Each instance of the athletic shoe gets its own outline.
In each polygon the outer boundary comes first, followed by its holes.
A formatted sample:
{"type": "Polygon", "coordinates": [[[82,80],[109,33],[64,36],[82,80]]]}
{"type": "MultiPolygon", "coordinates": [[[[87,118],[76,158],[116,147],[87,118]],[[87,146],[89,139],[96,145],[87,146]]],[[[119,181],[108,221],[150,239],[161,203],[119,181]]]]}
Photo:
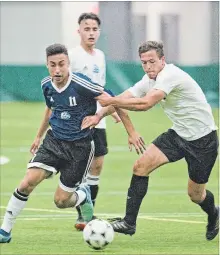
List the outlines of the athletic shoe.
{"type": "MultiPolygon", "coordinates": [[[[75,228],[79,231],[83,231],[83,230],[85,227],[87,223],[83,218],[82,216],[79,216],[77,220],[76,219],[75,228]]],[[[94,215],[91,220],[97,219],[96,215],[95,217],[94,215]]]]}
{"type": "Polygon", "coordinates": [[[85,184],[86,185],[81,185],[79,188],[79,190],[81,190],[86,193],[86,198],[84,202],[79,205],[83,220],[86,222],[88,222],[92,220],[93,214],[93,204],[91,198],[91,192],[89,186],[85,184]]]}
{"type": "Polygon", "coordinates": [[[214,239],[217,235],[219,231],[219,207],[216,207],[216,215],[213,217],[208,217],[208,222],[206,234],[206,239],[210,241],[210,240],[214,239]]]}
{"type": "Polygon", "coordinates": [[[11,240],[11,233],[8,233],[2,229],[0,229],[0,243],[9,243],[11,240]]]}
{"type": "Polygon", "coordinates": [[[132,236],[134,233],[135,235],[136,229],[136,225],[134,225],[132,226],[127,223],[126,222],[124,219],[116,218],[118,219],[114,221],[114,218],[113,221],[111,220],[113,222],[110,222],[115,232],[122,233],[127,235],[128,234],[132,236]]]}
{"type": "Polygon", "coordinates": [[[75,226],[76,230],[80,231],[84,231],[83,230],[85,227],[87,223],[83,218],[82,216],[79,216],[76,221],[75,226]]]}

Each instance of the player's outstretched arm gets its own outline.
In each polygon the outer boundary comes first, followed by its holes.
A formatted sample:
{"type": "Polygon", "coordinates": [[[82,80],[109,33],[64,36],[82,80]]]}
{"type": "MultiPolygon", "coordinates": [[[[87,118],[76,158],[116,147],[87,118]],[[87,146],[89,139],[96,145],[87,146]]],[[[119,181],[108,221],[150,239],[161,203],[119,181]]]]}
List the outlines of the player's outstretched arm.
{"type": "Polygon", "coordinates": [[[127,111],[119,108],[115,107],[115,109],[121,119],[126,130],[128,134],[128,142],[129,150],[132,151],[132,147],[133,145],[135,149],[137,153],[138,154],[143,153],[145,149],[145,143],[143,139],[140,135],[135,129],[133,124],[129,116],[127,111]]]}
{"type": "MultiPolygon", "coordinates": [[[[81,129],[90,128],[88,127],[92,128],[98,124],[101,120],[103,118],[114,113],[118,114],[115,112],[115,108],[112,106],[105,106],[107,107],[102,107],[96,114],[92,116],[88,116],[84,118],[83,123],[82,121],[81,129]]],[[[128,91],[126,91],[121,94],[120,95],[120,96],[127,97],[132,97],[131,93],[128,91]]],[[[111,98],[111,95],[103,91],[102,94],[105,94],[106,97],[111,98]]],[[[99,101],[100,96],[97,96],[96,99],[97,100],[99,101]]]]}
{"type": "Polygon", "coordinates": [[[32,144],[30,148],[30,152],[34,155],[38,149],[42,138],[49,126],[49,119],[51,115],[51,111],[50,108],[46,107],[44,113],[43,119],[41,123],[36,136],[33,143],[32,144]]]}
{"type": "Polygon", "coordinates": [[[108,97],[104,94],[102,94],[99,98],[99,103],[103,106],[107,106],[111,105],[117,107],[133,111],[146,111],[153,107],[153,106],[166,97],[166,95],[164,91],[157,89],[151,89],[147,94],[147,95],[141,98],[126,98],[119,95],[120,96],[112,97],[108,97]]]}

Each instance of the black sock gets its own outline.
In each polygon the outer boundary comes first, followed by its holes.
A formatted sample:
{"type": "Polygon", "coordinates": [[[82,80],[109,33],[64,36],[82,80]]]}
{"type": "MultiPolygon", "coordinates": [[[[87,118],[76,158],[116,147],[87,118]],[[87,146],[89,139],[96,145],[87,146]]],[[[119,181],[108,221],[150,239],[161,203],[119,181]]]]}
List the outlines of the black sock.
{"type": "Polygon", "coordinates": [[[210,217],[216,216],[215,215],[217,211],[215,207],[214,199],[214,195],[208,190],[206,190],[206,196],[204,200],[199,204],[203,211],[205,211],[208,215],[210,217]]]}
{"type": "Polygon", "coordinates": [[[137,216],[139,211],[139,209],[143,199],[147,192],[148,187],[148,183],[149,177],[143,176],[138,176],[133,174],[131,181],[130,186],[128,190],[127,197],[126,212],[125,221],[130,225],[136,225],[137,216]]]}
{"type": "Polygon", "coordinates": [[[89,185],[90,187],[91,193],[91,197],[93,205],[94,207],[95,205],[95,203],[99,188],[99,186],[97,185],[89,185]]]}
{"type": "Polygon", "coordinates": [[[78,217],[82,217],[81,210],[80,211],[80,206],[76,206],[76,209],[78,213],[78,217]]]}

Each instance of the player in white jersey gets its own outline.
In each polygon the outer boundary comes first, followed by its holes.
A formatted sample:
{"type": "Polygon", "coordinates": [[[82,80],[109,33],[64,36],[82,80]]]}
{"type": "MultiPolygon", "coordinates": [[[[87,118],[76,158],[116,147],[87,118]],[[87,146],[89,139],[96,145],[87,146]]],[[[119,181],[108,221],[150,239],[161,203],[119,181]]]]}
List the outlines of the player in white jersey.
{"type": "Polygon", "coordinates": [[[208,223],[206,233],[206,239],[211,240],[218,234],[219,228],[219,207],[215,206],[213,193],[205,188],[216,160],[218,152],[218,141],[216,129],[211,109],[199,85],[186,73],[179,68],[172,64],[166,64],[163,49],[163,44],[155,41],[148,41],[140,46],[139,50],[139,54],[145,74],[143,78],[132,87],[127,90],[117,97],[111,97],[108,95],[102,95],[98,98],[102,106],[110,105],[134,111],[147,111],[159,102],[173,124],[171,129],[157,137],[147,148],[143,155],[135,162],[133,170],[133,175],[128,192],[126,210],[126,214],[124,218],[113,221],[112,226],[116,232],[133,235],[136,230],[136,221],[139,209],[143,199],[147,192],[149,174],[160,166],[167,163],[177,161],[185,157],[188,167],[188,194],[191,200],[202,208],[208,215],[208,223]]]}
{"type": "MultiPolygon", "coordinates": [[[[95,45],[99,37],[100,33],[100,27],[101,23],[100,19],[96,14],[92,13],[84,13],[80,15],[78,20],[79,28],[78,32],[81,40],[80,45],[74,48],[69,51],[69,55],[71,64],[71,71],[76,72],[82,73],[89,77],[92,81],[97,83],[100,85],[105,86],[106,80],[106,65],[104,53],[100,50],[95,48],[95,45]]],[[[104,161],[104,157],[108,152],[106,133],[106,123],[104,118],[95,128],[95,131],[93,137],[95,145],[95,150],[94,159],[92,163],[90,171],[87,177],[87,183],[89,184],[91,191],[91,196],[94,205],[98,193],[99,185],[99,178],[103,165],[104,161]]],[[[85,227],[85,222],[81,215],[79,208],[78,207],[78,212],[79,216],[77,220],[75,225],[76,229],[81,230],[85,227]]],[[[120,122],[120,119],[116,113],[111,116],[113,116],[116,122],[120,122]]],[[[101,107],[97,101],[97,109],[98,111],[101,107]]]]}

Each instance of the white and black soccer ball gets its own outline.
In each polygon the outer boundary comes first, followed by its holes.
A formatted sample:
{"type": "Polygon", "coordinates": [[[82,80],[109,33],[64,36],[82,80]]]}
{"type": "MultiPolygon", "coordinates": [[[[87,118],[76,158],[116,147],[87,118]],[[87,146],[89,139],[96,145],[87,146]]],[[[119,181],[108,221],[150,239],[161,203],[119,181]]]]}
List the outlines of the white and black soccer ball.
{"type": "Polygon", "coordinates": [[[97,219],[90,221],[85,227],[83,231],[83,237],[86,243],[92,248],[96,250],[101,250],[103,249],[109,244],[113,241],[114,237],[114,232],[113,228],[110,223],[104,220],[100,219],[97,219]]]}

